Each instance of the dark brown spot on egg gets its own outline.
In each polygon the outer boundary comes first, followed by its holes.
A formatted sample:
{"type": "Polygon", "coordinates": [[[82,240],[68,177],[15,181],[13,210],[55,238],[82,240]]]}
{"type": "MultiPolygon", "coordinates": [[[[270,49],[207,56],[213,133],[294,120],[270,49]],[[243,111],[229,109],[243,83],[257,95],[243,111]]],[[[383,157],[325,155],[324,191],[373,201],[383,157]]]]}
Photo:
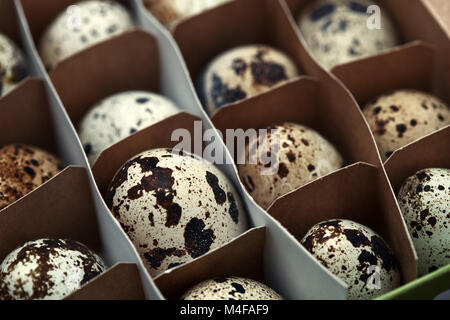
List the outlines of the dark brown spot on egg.
{"type": "Polygon", "coordinates": [[[233,221],[237,224],[238,222],[239,215],[239,211],[237,206],[236,201],[232,193],[228,191],[227,196],[230,205],[229,212],[229,213],[233,221]]]}
{"type": "Polygon", "coordinates": [[[206,176],[206,180],[209,185],[212,189],[217,204],[222,205],[225,203],[226,199],[226,194],[224,190],[220,187],[218,177],[214,174],[208,171],[207,170],[206,176]]]}
{"type": "Polygon", "coordinates": [[[143,256],[153,269],[158,269],[161,265],[164,260],[168,257],[174,256],[178,257],[182,257],[186,254],[184,250],[180,250],[176,248],[170,248],[166,249],[160,248],[155,248],[143,254],[145,255],[143,256]]]}
{"type": "Polygon", "coordinates": [[[250,66],[254,82],[259,85],[272,86],[283,80],[287,80],[285,69],[282,65],[272,62],[268,62],[264,60],[265,50],[261,50],[255,55],[256,61],[252,61],[250,66]]]}
{"type": "Polygon", "coordinates": [[[390,250],[387,246],[384,240],[382,239],[378,236],[374,235],[371,239],[372,245],[372,249],[375,254],[382,262],[382,267],[389,272],[391,269],[395,270],[396,268],[396,262],[394,257],[390,250]]]}
{"type": "Polygon", "coordinates": [[[209,229],[205,230],[205,224],[203,220],[196,218],[192,218],[186,226],[184,234],[185,244],[186,249],[189,254],[192,258],[196,258],[208,252],[215,238],[213,230],[209,229]]]}
{"type": "Polygon", "coordinates": [[[361,231],[357,230],[349,229],[345,229],[343,232],[345,235],[348,241],[355,247],[357,247],[371,245],[370,241],[361,231]]]}
{"type": "Polygon", "coordinates": [[[279,165],[278,175],[282,178],[285,178],[289,175],[289,171],[286,165],[287,164],[281,163],[279,165]]]}

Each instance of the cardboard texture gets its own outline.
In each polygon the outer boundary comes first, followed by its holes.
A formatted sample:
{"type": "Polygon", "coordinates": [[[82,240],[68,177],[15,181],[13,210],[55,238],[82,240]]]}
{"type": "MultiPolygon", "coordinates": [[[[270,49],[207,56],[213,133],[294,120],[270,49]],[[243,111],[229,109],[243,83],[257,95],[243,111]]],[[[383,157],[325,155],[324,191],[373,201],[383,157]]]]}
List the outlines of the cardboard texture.
{"type": "Polygon", "coordinates": [[[224,246],[209,253],[197,259],[190,263],[171,270],[157,277],[154,281],[165,297],[169,300],[178,300],[190,288],[203,281],[219,277],[227,277],[234,276],[243,277],[256,280],[264,283],[264,270],[263,261],[266,229],[263,227],[249,230],[245,233],[224,246]]]}
{"type": "Polygon", "coordinates": [[[389,178],[393,187],[395,194],[397,194],[401,186],[406,179],[422,169],[431,168],[450,168],[450,150],[449,146],[450,142],[450,126],[447,127],[440,130],[417,141],[395,152],[391,158],[386,162],[385,167],[389,178]]]}
{"type": "Polygon", "coordinates": [[[144,300],[145,296],[141,285],[141,281],[136,264],[128,264],[122,263],[114,266],[100,275],[93,281],[87,284],[66,298],[66,300],[144,300]]]}
{"type": "Polygon", "coordinates": [[[442,0],[423,0],[424,5],[428,8],[434,17],[434,18],[445,30],[450,39],[450,4],[448,1],[442,0]]]}
{"type": "Polygon", "coordinates": [[[299,240],[317,223],[336,218],[349,219],[370,227],[384,238],[393,250],[401,268],[404,282],[408,282],[416,279],[416,258],[408,235],[401,216],[398,213],[398,208],[383,173],[375,167],[361,162],[348,168],[341,170],[289,194],[276,201],[269,209],[269,213],[279,221],[299,240]]]}

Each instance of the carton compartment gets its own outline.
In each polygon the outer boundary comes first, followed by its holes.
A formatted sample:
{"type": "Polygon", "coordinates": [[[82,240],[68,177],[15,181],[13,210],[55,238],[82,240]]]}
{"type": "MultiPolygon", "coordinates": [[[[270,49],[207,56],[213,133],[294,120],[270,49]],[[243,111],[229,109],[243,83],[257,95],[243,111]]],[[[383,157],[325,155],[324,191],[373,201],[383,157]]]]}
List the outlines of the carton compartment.
{"type": "Polygon", "coordinates": [[[416,257],[408,233],[389,185],[382,170],[370,165],[359,163],[334,173],[316,182],[312,183],[277,200],[268,210],[269,214],[279,221],[286,229],[300,241],[312,226],[320,222],[332,219],[349,219],[367,226],[379,234],[392,248],[402,271],[403,282],[408,283],[416,278],[416,257]]]}
{"type": "MultiPolygon", "coordinates": [[[[262,129],[272,124],[286,121],[305,125],[316,130],[336,146],[348,164],[361,161],[378,165],[379,161],[376,147],[364,120],[356,105],[346,92],[332,82],[317,81],[311,78],[302,78],[258,96],[221,108],[212,118],[213,125],[225,136],[226,129],[262,129]]],[[[239,156],[235,149],[234,160],[239,156]]]]}
{"type": "Polygon", "coordinates": [[[220,277],[224,277],[237,276],[252,279],[264,283],[264,253],[266,233],[266,229],[263,227],[250,230],[224,246],[209,253],[191,262],[171,270],[155,278],[155,283],[167,300],[179,300],[183,294],[192,287],[203,281],[220,277]]]}
{"type": "Polygon", "coordinates": [[[139,30],[130,31],[92,47],[70,57],[55,67],[51,72],[49,76],[70,118],[77,128],[83,117],[96,103],[113,94],[130,90],[141,90],[159,93],[159,77],[160,71],[158,50],[156,41],[151,35],[139,30]]]}
{"type": "MultiPolygon", "coordinates": [[[[80,167],[69,167],[53,179],[51,183],[47,183],[42,186],[7,208],[0,215],[0,233],[2,237],[2,242],[0,248],[0,262],[13,250],[26,242],[43,238],[70,239],[81,242],[98,254],[103,253],[98,232],[98,227],[93,200],[89,190],[88,177],[86,170],[80,167]]],[[[83,287],[84,299],[95,299],[107,295],[111,296],[115,295],[120,298],[126,299],[127,297],[136,298],[142,291],[142,287],[135,274],[130,268],[125,269],[121,267],[124,273],[110,272],[104,273],[102,277],[94,279],[83,287]],[[124,287],[124,291],[108,292],[116,285],[127,281],[131,282],[124,287]]]]}
{"type": "Polygon", "coordinates": [[[198,80],[198,77],[205,67],[218,55],[235,47],[247,44],[266,44],[279,49],[291,57],[298,67],[301,74],[310,74],[314,75],[323,72],[311,58],[302,45],[295,30],[287,17],[285,9],[279,1],[265,0],[247,0],[245,1],[232,1],[181,22],[177,26],[173,32],[173,37],[178,44],[194,83],[198,80]]]}

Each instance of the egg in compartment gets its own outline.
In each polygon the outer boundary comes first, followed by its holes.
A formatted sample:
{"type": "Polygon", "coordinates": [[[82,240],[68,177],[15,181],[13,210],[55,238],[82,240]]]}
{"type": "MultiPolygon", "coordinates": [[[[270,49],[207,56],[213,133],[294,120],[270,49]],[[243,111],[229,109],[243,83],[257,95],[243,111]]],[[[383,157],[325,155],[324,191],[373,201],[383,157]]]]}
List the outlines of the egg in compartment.
{"type": "Polygon", "coordinates": [[[267,135],[252,136],[245,148],[245,163],[238,163],[239,175],[247,190],[257,203],[262,207],[266,209],[278,198],[304,185],[341,168],[344,164],[343,158],[337,149],[327,140],[315,130],[302,125],[286,122],[267,127],[267,135]],[[269,163],[263,160],[267,154],[277,150],[276,163],[269,163]],[[277,171],[271,172],[267,169],[279,167],[277,171]]]}
{"type": "Polygon", "coordinates": [[[307,44],[307,48],[312,55],[325,69],[330,70],[335,66],[376,54],[393,47],[399,43],[395,25],[387,10],[378,1],[362,0],[317,0],[303,10],[297,20],[301,33],[307,44]],[[370,27],[370,17],[368,7],[376,4],[380,10],[380,26],[370,27]]]}
{"type": "Polygon", "coordinates": [[[450,169],[438,168],[431,168],[421,170],[406,180],[401,187],[398,196],[398,201],[418,255],[418,275],[422,276],[439,268],[450,264],[450,169]]]}
{"type": "Polygon", "coordinates": [[[268,91],[268,90],[298,76],[299,72],[293,60],[284,53],[277,49],[266,45],[247,45],[232,49],[216,57],[205,69],[198,79],[197,90],[204,107],[207,111],[211,115],[220,108],[224,106],[256,95],[268,91]]]}
{"type": "Polygon", "coordinates": [[[392,92],[386,93],[378,97],[363,108],[364,115],[374,136],[383,160],[387,160],[395,151],[425,136],[450,124],[450,108],[440,99],[430,94],[415,90],[398,90],[392,92]]]}
{"type": "Polygon", "coordinates": [[[371,229],[358,223],[348,220],[338,219],[322,222],[311,228],[301,241],[302,245],[323,265],[331,272],[345,282],[348,286],[348,298],[352,300],[360,300],[371,299],[395,289],[401,284],[401,274],[395,258],[391,250],[385,241],[371,229]]]}
{"type": "Polygon", "coordinates": [[[106,98],[91,108],[81,121],[78,132],[85,151],[91,164],[95,161],[101,152],[115,143],[140,130],[150,126],[171,116],[179,112],[179,108],[169,99],[158,94],[144,91],[125,91],[106,98]]]}
{"type": "Polygon", "coordinates": [[[105,270],[105,265],[101,258],[83,244],[75,241],[64,239],[42,239],[28,242],[14,250],[5,258],[0,267],[0,300],[58,300],[63,299],[100,274],[105,270]]]}
{"type": "Polygon", "coordinates": [[[190,289],[182,296],[181,300],[283,300],[283,298],[275,291],[264,284],[254,280],[240,277],[222,277],[204,281],[190,289]]]}
{"type": "Polygon", "coordinates": [[[134,244],[152,276],[157,276],[166,270],[185,263],[225,244],[247,230],[247,219],[239,196],[231,183],[222,172],[209,162],[191,154],[175,152],[170,149],[154,149],[142,153],[129,160],[118,170],[107,191],[106,201],[112,212],[134,244]]]}
{"type": "Polygon", "coordinates": [[[49,70],[53,69],[58,63],[75,54],[87,48],[118,35],[134,27],[132,18],[128,10],[119,3],[115,1],[107,0],[88,0],[78,2],[67,8],[57,16],[53,22],[47,28],[42,36],[39,48],[39,52],[45,67],[49,70]]]}
{"type": "Polygon", "coordinates": [[[27,74],[27,70],[25,58],[21,51],[13,41],[4,35],[0,33],[0,97],[5,95],[13,89],[25,78],[27,74]]]}
{"type": "Polygon", "coordinates": [[[45,151],[37,147],[20,144],[12,144],[0,148],[0,209],[2,209],[24,196],[59,173],[62,167],[60,162],[56,157],[45,151]]]}
{"type": "Polygon", "coordinates": [[[197,15],[205,11],[213,8],[232,0],[143,0],[143,3],[147,10],[151,13],[162,23],[169,29],[174,29],[177,24],[184,20],[197,15]]]}

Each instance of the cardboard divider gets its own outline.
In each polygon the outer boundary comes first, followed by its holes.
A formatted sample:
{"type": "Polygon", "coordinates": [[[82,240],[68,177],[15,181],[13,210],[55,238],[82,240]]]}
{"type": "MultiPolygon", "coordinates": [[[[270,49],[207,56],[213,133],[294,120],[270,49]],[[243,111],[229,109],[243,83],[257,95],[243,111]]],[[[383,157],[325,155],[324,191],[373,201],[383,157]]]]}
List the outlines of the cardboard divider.
{"type": "Polygon", "coordinates": [[[301,74],[307,74],[316,76],[327,77],[326,73],[318,66],[305,49],[300,41],[293,25],[286,14],[286,9],[279,0],[235,0],[180,22],[173,31],[173,36],[182,53],[193,81],[195,83],[199,75],[211,60],[221,53],[238,46],[246,44],[265,44],[278,48],[292,58],[297,65],[301,74]]]}
{"type": "Polygon", "coordinates": [[[202,137],[203,131],[196,133],[195,121],[202,121],[197,117],[183,112],[166,119],[154,125],[137,132],[103,151],[99,156],[97,160],[92,167],[94,178],[100,191],[103,196],[107,190],[109,184],[116,173],[125,162],[138,154],[150,149],[159,148],[171,148],[177,145],[180,141],[171,141],[172,132],[177,129],[185,129],[190,133],[191,141],[191,145],[194,146],[196,134],[202,137]]]}
{"type": "MultiPolygon", "coordinates": [[[[83,0],[42,0],[38,1],[32,0],[19,0],[23,9],[35,44],[39,44],[42,36],[46,29],[60,13],[62,13],[67,7],[83,0]]],[[[131,12],[129,0],[114,0],[127,7],[131,12]]]]}
{"type": "Polygon", "coordinates": [[[264,227],[252,229],[232,241],[224,246],[213,251],[189,263],[171,270],[155,278],[155,283],[167,300],[178,300],[187,290],[203,281],[219,277],[226,277],[237,276],[252,279],[264,283],[264,268],[263,264],[266,230],[264,227]]]}
{"type": "Polygon", "coordinates": [[[331,174],[326,177],[290,193],[276,201],[267,211],[292,234],[299,240],[316,224],[323,221],[337,218],[344,219],[349,219],[367,226],[381,235],[392,248],[401,268],[404,282],[408,282],[416,279],[416,258],[412,243],[391,190],[382,170],[370,165],[361,162],[347,168],[331,174]]]}
{"type": "Polygon", "coordinates": [[[145,298],[138,270],[135,264],[121,263],[114,266],[100,275],[93,281],[87,284],[69,296],[64,300],[144,300],[145,298]]]}
{"type": "Polygon", "coordinates": [[[112,94],[130,90],[142,90],[154,92],[159,92],[159,74],[160,74],[158,49],[156,41],[150,34],[140,30],[133,30],[96,45],[70,57],[62,62],[51,71],[50,78],[63,103],[73,123],[77,126],[85,114],[98,102],[112,94]]]}
{"type": "MultiPolygon", "coordinates": [[[[327,86],[322,83],[311,78],[302,78],[258,96],[219,109],[211,119],[216,128],[225,136],[226,129],[262,129],[274,123],[285,122],[292,122],[305,125],[316,130],[334,144],[341,153],[348,164],[360,161],[379,165],[379,160],[377,150],[370,133],[357,107],[344,90],[335,86],[327,86]]],[[[234,154],[235,160],[238,155],[234,154]]]]}
{"type": "MultiPolygon", "coordinates": [[[[67,168],[50,182],[43,185],[4,210],[0,214],[0,232],[2,239],[0,250],[0,262],[4,259],[9,253],[19,246],[29,241],[45,238],[58,239],[71,239],[80,242],[101,255],[102,251],[93,199],[90,192],[87,172],[84,168],[71,166],[67,168]]],[[[83,288],[83,296],[89,299],[94,299],[99,296],[118,295],[122,298],[135,298],[141,295],[142,287],[136,282],[136,273],[121,269],[125,272],[109,272],[102,277],[94,279],[83,288]],[[119,290],[112,291],[119,283],[129,283],[119,290]]]]}
{"type": "Polygon", "coordinates": [[[406,179],[422,169],[431,168],[450,168],[450,150],[449,146],[450,142],[450,126],[446,127],[396,151],[392,156],[385,164],[386,171],[393,187],[395,194],[397,194],[401,186],[406,179]]]}
{"type": "Polygon", "coordinates": [[[17,14],[15,10],[14,2],[10,0],[0,0],[0,33],[5,35],[12,40],[19,46],[21,46],[21,38],[19,30],[19,22],[17,18],[17,14]]]}

